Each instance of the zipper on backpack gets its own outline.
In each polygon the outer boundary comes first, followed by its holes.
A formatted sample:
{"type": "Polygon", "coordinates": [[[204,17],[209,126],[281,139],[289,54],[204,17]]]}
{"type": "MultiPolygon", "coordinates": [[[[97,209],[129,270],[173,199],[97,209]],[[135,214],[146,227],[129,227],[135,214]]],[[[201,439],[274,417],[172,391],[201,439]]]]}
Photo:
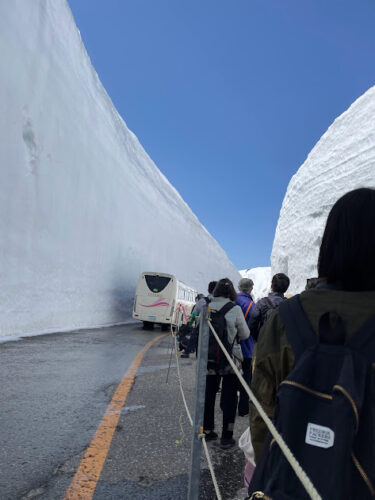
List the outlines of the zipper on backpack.
{"type": "Polygon", "coordinates": [[[260,491],[256,491],[258,492],[255,492],[251,495],[250,500],[258,499],[271,500],[272,500],[272,498],[266,495],[262,492],[260,491]]]}
{"type": "Polygon", "coordinates": [[[335,385],[333,388],[333,390],[337,390],[341,392],[349,401],[351,404],[353,411],[355,415],[356,421],[356,429],[358,429],[359,423],[359,417],[358,410],[354,401],[350,394],[341,386],[339,385],[335,385]]]}
{"type": "Polygon", "coordinates": [[[355,456],[353,452],[352,452],[351,456],[352,456],[353,461],[358,471],[365,482],[370,491],[372,496],[375,496],[375,490],[368,476],[360,464],[358,460],[355,456]]]}
{"type": "Polygon", "coordinates": [[[296,387],[312,394],[325,399],[331,400],[333,399],[332,395],[313,390],[306,386],[297,382],[284,380],[280,385],[287,384],[285,385],[290,385],[296,387]]]}

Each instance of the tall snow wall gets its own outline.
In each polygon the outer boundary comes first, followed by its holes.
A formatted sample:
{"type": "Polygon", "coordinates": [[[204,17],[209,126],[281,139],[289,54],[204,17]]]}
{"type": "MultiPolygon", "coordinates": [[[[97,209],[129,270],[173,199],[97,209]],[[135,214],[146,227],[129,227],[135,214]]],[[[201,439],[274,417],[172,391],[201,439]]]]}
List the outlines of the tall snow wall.
{"type": "Polygon", "coordinates": [[[204,292],[210,280],[227,276],[237,280],[239,275],[223,250],[201,224],[178,193],[156,167],[115,109],[90,62],[66,0],[13,0],[0,2],[0,128],[1,132],[0,241],[0,336],[16,336],[29,333],[71,329],[124,322],[130,318],[135,287],[139,274],[144,270],[174,273],[180,279],[204,292]]]}
{"type": "Polygon", "coordinates": [[[317,262],[320,245],[328,213],[337,199],[350,190],[361,187],[375,187],[375,87],[372,87],[349,107],[350,108],[337,118],[310,153],[304,163],[290,181],[282,206],[275,236],[271,257],[272,273],[281,272],[287,273],[291,279],[290,293],[295,293],[304,289],[307,278],[317,276],[317,262]]]}

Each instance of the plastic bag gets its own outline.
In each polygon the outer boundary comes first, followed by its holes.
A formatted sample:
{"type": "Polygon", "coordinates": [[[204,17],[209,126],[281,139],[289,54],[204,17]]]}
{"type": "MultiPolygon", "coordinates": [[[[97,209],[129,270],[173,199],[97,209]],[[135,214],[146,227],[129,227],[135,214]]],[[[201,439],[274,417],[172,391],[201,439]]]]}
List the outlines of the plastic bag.
{"type": "Polygon", "coordinates": [[[249,426],[241,436],[238,442],[240,449],[245,453],[246,463],[244,471],[244,483],[246,488],[248,488],[254,472],[255,468],[255,457],[254,450],[252,445],[250,429],[249,426]]]}

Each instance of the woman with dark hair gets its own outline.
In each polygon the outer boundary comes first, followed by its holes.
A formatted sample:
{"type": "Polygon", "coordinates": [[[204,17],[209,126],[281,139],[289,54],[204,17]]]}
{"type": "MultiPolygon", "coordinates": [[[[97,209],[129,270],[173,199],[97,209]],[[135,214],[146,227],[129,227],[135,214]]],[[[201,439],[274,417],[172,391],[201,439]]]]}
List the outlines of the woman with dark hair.
{"type": "MultiPolygon", "coordinates": [[[[206,435],[206,440],[210,440],[217,439],[218,435],[214,432],[215,424],[215,401],[218,388],[222,378],[222,384],[220,406],[223,413],[223,422],[221,440],[221,448],[226,449],[234,446],[233,431],[237,407],[237,402],[238,381],[236,376],[227,361],[218,363],[218,359],[211,359],[209,346],[209,352],[207,369],[205,403],[204,420],[204,431],[206,435]]],[[[227,277],[218,281],[213,293],[213,298],[210,304],[211,318],[218,314],[222,311],[226,327],[228,344],[233,347],[233,355],[236,351],[238,357],[242,356],[239,341],[249,338],[249,330],[240,306],[233,304],[237,297],[233,284],[227,277]]],[[[215,341],[211,332],[210,337],[210,346],[215,345],[215,341]]]]}
{"type": "MultiPolygon", "coordinates": [[[[375,315],[375,189],[361,188],[347,193],[336,202],[329,213],[321,244],[318,265],[319,278],[317,286],[303,292],[297,297],[286,302],[283,311],[278,311],[264,326],[260,333],[255,366],[251,386],[254,393],[269,416],[273,418],[275,413],[277,392],[281,383],[289,374],[294,367],[295,360],[297,355],[291,346],[284,323],[290,328],[285,311],[299,300],[300,310],[305,321],[317,336],[322,344],[346,344],[375,315]]],[[[250,422],[252,439],[257,462],[264,446],[268,429],[252,404],[250,422]]],[[[374,479],[374,463],[372,463],[367,477],[363,468],[354,473],[358,495],[355,498],[368,499],[374,479]]],[[[375,416],[375,395],[372,395],[372,411],[375,416]]],[[[369,428],[368,439],[375,436],[369,428]]],[[[348,491],[346,499],[354,498],[348,491]]]]}
{"type": "Polygon", "coordinates": [[[328,217],[320,249],[318,264],[319,278],[324,278],[327,283],[339,289],[349,291],[375,291],[375,189],[361,188],[348,193],[338,200],[332,209],[328,217]]]}

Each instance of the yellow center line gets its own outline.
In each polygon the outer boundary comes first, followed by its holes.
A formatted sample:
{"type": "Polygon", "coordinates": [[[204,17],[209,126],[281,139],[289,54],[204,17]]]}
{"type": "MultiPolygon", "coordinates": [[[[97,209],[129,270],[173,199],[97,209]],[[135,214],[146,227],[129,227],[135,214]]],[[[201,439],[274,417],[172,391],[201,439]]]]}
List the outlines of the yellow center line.
{"type": "Polygon", "coordinates": [[[82,499],[87,500],[91,499],[93,495],[107,456],[121,412],[136,375],[137,370],[147,350],[157,341],[169,334],[163,334],[150,341],[142,348],[125,374],[117,389],[95,434],[83,458],[71,483],[64,496],[64,500],[75,500],[82,499]]]}

